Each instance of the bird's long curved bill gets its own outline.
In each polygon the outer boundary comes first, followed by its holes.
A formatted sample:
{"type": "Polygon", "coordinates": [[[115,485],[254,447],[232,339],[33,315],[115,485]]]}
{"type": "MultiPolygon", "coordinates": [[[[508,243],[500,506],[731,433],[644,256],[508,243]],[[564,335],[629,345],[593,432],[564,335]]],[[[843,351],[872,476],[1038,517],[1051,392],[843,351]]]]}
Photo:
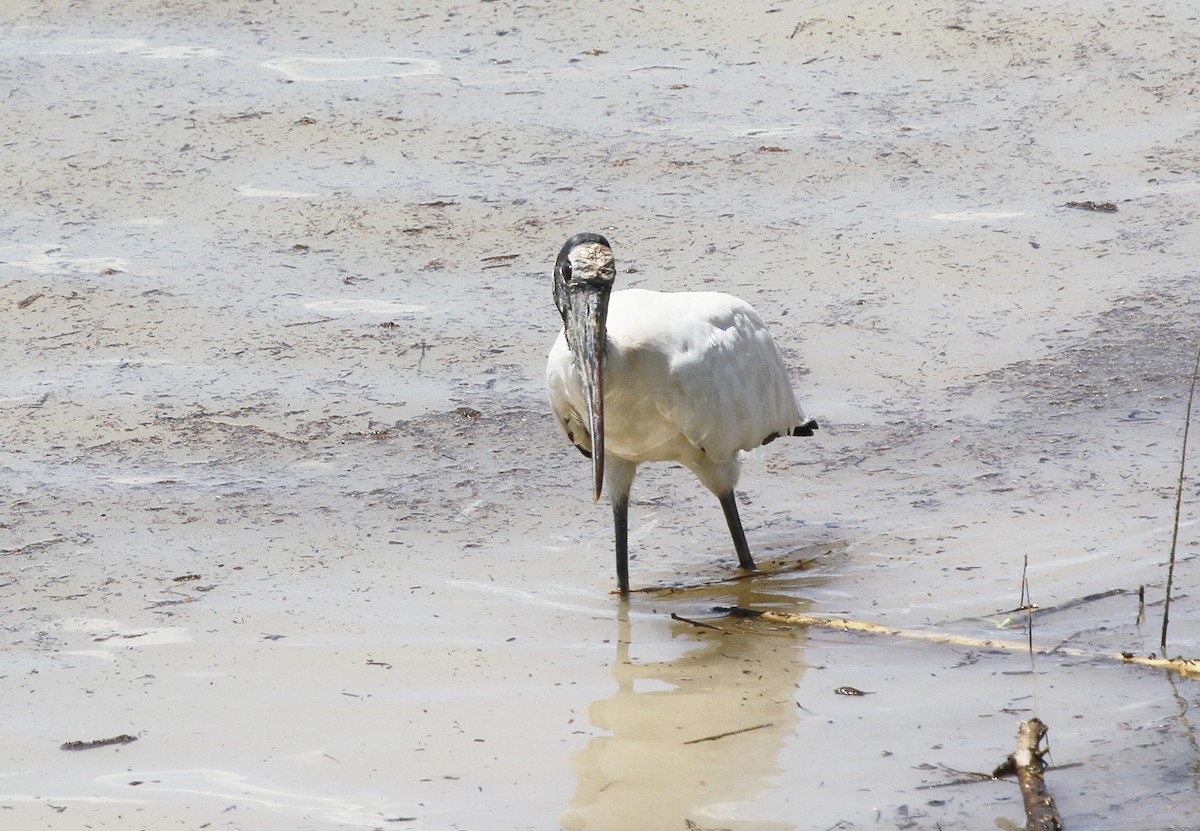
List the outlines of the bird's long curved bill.
{"type": "Polygon", "coordinates": [[[608,293],[600,288],[582,291],[572,304],[568,324],[573,329],[571,342],[576,345],[577,370],[580,374],[587,408],[592,449],[593,485],[594,500],[598,500],[602,492],[604,473],[604,413],[603,409],[604,387],[603,383],[608,293]]]}

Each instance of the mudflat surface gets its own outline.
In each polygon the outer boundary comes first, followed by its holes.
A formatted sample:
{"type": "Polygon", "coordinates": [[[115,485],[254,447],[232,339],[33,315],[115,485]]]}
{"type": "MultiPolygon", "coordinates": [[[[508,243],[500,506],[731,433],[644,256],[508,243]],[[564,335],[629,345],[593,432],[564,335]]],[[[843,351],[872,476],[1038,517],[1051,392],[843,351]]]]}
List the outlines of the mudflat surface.
{"type": "MultiPolygon", "coordinates": [[[[970,3],[912,10],[890,4],[785,2],[719,11],[698,3],[584,8],[490,2],[155,3],[135,1],[0,10],[5,136],[0,145],[0,363],[0,605],[4,650],[0,817],[9,828],[828,829],[1020,828],[1023,810],[1014,782],[959,783],[965,771],[990,771],[1013,749],[1018,722],[1036,713],[1051,727],[1051,787],[1070,829],[1180,829],[1200,826],[1194,717],[1199,683],[1097,657],[1010,653],[985,642],[1026,639],[1022,578],[1037,605],[1033,641],[1108,654],[1156,652],[1200,305],[1198,18],[1190,3],[970,3]],[[560,325],[550,297],[550,265],[563,239],[585,229],[612,239],[623,287],[728,290],[756,305],[785,353],[800,400],[823,424],[814,439],[777,442],[746,459],[741,510],[762,574],[741,580],[716,502],[681,468],[644,467],[631,510],[632,583],[629,602],[614,597],[609,509],[590,502],[587,463],[557,434],[541,389],[545,355],[560,325]],[[712,611],[732,605],[853,618],[960,639],[954,644],[783,627],[712,611]],[[137,740],[66,752],[61,744],[121,736],[137,740]]],[[[1169,653],[1199,653],[1196,456],[1189,453],[1180,518],[1169,653]]]]}

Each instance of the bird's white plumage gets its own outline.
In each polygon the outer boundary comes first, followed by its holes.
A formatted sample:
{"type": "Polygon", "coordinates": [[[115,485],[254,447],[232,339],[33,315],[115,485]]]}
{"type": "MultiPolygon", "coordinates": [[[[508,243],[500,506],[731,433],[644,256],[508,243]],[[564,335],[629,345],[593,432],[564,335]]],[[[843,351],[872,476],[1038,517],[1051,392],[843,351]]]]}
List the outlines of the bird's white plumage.
{"type": "MultiPolygon", "coordinates": [[[[635,464],[650,461],[677,461],[691,468],[709,488],[719,493],[732,488],[738,473],[737,452],[757,447],[776,435],[787,435],[807,420],[797,404],[783,361],[762,319],[750,305],[734,296],[713,292],[665,293],[634,289],[611,293],[609,304],[604,390],[606,456],[635,464]]],[[[577,446],[590,451],[583,386],[565,338],[561,331],[550,353],[547,369],[548,395],[561,429],[577,446]]]]}

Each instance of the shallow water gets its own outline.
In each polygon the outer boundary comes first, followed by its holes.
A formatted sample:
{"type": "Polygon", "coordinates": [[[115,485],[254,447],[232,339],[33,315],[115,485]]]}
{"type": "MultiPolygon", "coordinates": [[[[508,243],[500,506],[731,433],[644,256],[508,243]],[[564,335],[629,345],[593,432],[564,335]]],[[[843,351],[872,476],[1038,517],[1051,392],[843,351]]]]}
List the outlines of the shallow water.
{"type": "MultiPolygon", "coordinates": [[[[1158,829],[1200,825],[1196,748],[1189,712],[1197,683],[1117,663],[774,626],[713,611],[730,606],[841,616],[965,638],[1023,640],[1022,580],[1039,606],[1034,640],[1104,652],[1156,652],[1197,315],[1194,66],[1200,26],[1182,2],[1147,10],[1078,2],[1015,11],[995,2],[921,12],[847,2],[723,11],[685,6],[580,9],[484,4],[269,6],[232,2],[194,9],[138,2],[108,9],[53,3],[3,14],[0,67],[8,82],[0,282],[2,338],[0,576],[8,669],[0,678],[11,761],[0,773],[0,804],[13,827],[429,828],[800,829],[1020,827],[1023,814],[1014,782],[957,783],[963,771],[991,771],[1013,748],[1018,722],[1035,713],[1050,725],[1054,769],[1047,778],[1069,828],[1158,829]],[[609,510],[587,499],[587,467],[556,433],[541,389],[545,353],[559,325],[548,295],[550,259],[568,234],[587,228],[613,239],[623,286],[731,290],[757,305],[785,352],[801,400],[823,423],[817,437],[751,453],[741,485],[744,521],[763,574],[739,580],[716,502],[679,468],[645,468],[634,491],[632,580],[639,590],[625,603],[614,597],[609,510]],[[136,742],[66,753],[61,743],[123,735],[136,742]],[[1114,214],[1065,208],[1067,200],[1115,201],[1114,214]]],[[[1192,452],[1185,484],[1169,652],[1196,655],[1197,516],[1192,452]]]]}

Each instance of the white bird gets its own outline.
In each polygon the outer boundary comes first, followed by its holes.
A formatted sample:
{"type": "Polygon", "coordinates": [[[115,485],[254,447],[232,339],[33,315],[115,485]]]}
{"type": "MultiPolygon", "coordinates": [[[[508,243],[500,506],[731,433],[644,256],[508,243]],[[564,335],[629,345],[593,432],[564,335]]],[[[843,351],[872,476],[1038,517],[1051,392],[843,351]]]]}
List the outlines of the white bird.
{"type": "Polygon", "coordinates": [[[628,593],[628,498],[637,467],[642,462],[673,461],[688,467],[720,500],[742,569],[754,569],[733,492],[740,473],[739,451],[752,449],[785,435],[810,436],[818,426],[798,405],[782,359],[762,319],[748,303],[730,295],[713,292],[664,293],[635,289],[610,294],[616,271],[610,244],[601,234],[583,233],[570,237],[559,252],[554,271],[554,298],[565,324],[548,356],[547,392],[558,423],[568,439],[592,461],[594,501],[606,484],[613,507],[618,585],[621,593],[628,593]]]}

